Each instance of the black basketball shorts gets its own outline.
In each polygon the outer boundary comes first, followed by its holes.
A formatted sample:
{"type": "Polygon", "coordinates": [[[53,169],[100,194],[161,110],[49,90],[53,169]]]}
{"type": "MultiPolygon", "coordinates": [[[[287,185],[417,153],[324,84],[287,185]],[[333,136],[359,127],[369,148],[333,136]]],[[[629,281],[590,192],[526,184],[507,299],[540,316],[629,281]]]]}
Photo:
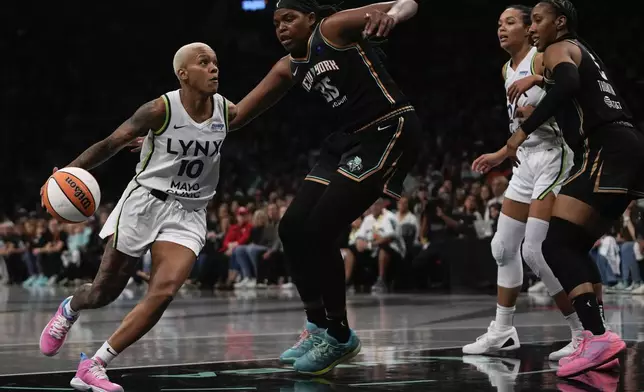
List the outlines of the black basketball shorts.
{"type": "Polygon", "coordinates": [[[383,193],[396,199],[401,197],[403,190],[403,183],[407,175],[414,165],[418,157],[421,132],[421,124],[412,106],[404,106],[381,117],[352,133],[335,133],[328,137],[323,144],[319,160],[304,180],[328,184],[337,173],[357,182],[362,182],[368,179],[378,181],[382,187],[383,193]]]}
{"type": "Polygon", "coordinates": [[[618,218],[631,200],[644,197],[644,135],[636,128],[615,124],[611,124],[595,131],[585,140],[582,148],[577,148],[575,152],[575,162],[568,179],[564,181],[560,194],[569,196],[582,201],[596,209],[602,217],[612,220],[618,218]]]}

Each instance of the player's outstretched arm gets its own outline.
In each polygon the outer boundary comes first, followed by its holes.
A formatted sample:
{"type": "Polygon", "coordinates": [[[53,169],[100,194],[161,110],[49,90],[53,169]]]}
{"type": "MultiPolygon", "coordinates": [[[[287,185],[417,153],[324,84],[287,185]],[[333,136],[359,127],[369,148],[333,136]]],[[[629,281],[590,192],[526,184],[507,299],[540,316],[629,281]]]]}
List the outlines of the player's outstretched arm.
{"type": "Polygon", "coordinates": [[[358,8],[341,11],[326,18],[320,27],[323,35],[330,41],[336,45],[341,46],[347,46],[359,41],[361,37],[384,37],[388,36],[391,30],[399,23],[408,20],[416,14],[418,7],[416,0],[399,0],[397,1],[381,2],[358,8]]]}
{"type": "Polygon", "coordinates": [[[158,98],[143,105],[127,120],[122,124],[108,137],[94,144],[68,165],[70,167],[78,167],[89,170],[99,165],[114,155],[121,149],[129,144],[138,137],[146,134],[150,130],[156,130],[162,128],[166,119],[166,109],[165,104],[162,98],[158,98]]]}
{"type": "Polygon", "coordinates": [[[537,106],[532,113],[522,124],[506,143],[506,149],[508,156],[515,164],[519,163],[516,157],[516,150],[527,138],[530,134],[554,115],[558,109],[559,105],[567,99],[571,99],[580,87],[580,78],[578,69],[578,65],[573,58],[573,51],[577,51],[577,57],[579,57],[579,47],[567,42],[563,41],[549,46],[544,53],[544,64],[547,69],[552,70],[552,77],[554,84],[543,99],[537,106]]]}
{"type": "Polygon", "coordinates": [[[290,61],[287,55],[277,62],[269,72],[259,84],[237,104],[229,104],[229,127],[231,131],[241,128],[268,109],[280,100],[293,85],[290,67],[290,61]]]}

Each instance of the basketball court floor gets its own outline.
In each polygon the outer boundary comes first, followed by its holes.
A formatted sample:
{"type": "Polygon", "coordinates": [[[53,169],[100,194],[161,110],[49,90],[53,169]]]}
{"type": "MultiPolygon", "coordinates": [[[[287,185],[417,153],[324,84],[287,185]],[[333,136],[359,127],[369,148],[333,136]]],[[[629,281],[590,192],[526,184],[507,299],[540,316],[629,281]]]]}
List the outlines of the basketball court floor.
{"type": "MultiPolygon", "coordinates": [[[[299,375],[277,361],[279,354],[296,340],[303,325],[303,312],[295,292],[274,291],[214,294],[182,290],[160,322],[147,336],[117,358],[107,373],[127,391],[274,391],[285,392],[366,391],[565,391],[644,391],[643,357],[644,325],[644,297],[605,296],[605,311],[610,326],[628,341],[628,351],[620,357],[621,369],[615,372],[591,372],[571,380],[557,379],[555,364],[547,362],[547,353],[569,343],[569,329],[546,296],[521,296],[515,319],[522,345],[520,351],[499,357],[463,356],[459,348],[483,333],[495,313],[494,297],[486,295],[357,295],[349,297],[349,320],[362,339],[363,349],[358,357],[323,377],[313,378],[299,375]]],[[[69,385],[82,351],[91,355],[97,350],[142,295],[141,289],[127,290],[119,300],[104,309],[84,312],[72,330],[67,343],[55,358],[46,358],[39,353],[38,340],[42,329],[68,291],[57,289],[26,289],[1,287],[0,292],[0,391],[72,391],[69,385]]]]}

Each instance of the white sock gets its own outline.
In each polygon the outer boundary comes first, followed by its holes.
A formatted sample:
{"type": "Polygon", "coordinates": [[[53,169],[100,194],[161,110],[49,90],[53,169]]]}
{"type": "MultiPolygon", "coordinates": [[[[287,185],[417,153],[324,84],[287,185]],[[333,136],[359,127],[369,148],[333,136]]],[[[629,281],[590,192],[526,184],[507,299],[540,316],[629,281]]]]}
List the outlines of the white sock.
{"type": "Polygon", "coordinates": [[[118,353],[111,347],[107,341],[103,344],[103,345],[96,353],[92,358],[97,358],[102,360],[106,367],[114,359],[118,356],[118,353]]]}
{"type": "Polygon", "coordinates": [[[503,331],[513,327],[513,317],[517,306],[509,307],[505,307],[498,304],[497,305],[495,324],[496,329],[503,331]]]}
{"type": "Polygon", "coordinates": [[[584,329],[582,324],[576,312],[574,312],[569,315],[564,317],[565,318],[569,325],[571,329],[572,335],[573,338],[577,336],[581,335],[584,329]]]}
{"type": "Polygon", "coordinates": [[[79,311],[74,311],[71,307],[71,298],[73,297],[69,297],[69,301],[67,301],[63,308],[63,313],[65,317],[70,319],[74,318],[78,315],[79,311]]]}

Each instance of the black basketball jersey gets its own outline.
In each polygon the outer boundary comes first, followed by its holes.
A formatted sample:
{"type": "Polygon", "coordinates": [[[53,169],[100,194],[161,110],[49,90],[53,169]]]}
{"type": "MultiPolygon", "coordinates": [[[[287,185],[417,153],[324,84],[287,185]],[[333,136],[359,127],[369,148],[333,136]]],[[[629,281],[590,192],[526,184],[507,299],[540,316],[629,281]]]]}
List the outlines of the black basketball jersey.
{"type": "MultiPolygon", "coordinates": [[[[632,116],[621,96],[608,76],[603,62],[578,40],[563,37],[559,40],[566,40],[580,47],[582,57],[578,69],[580,80],[580,87],[571,100],[562,105],[555,116],[557,122],[563,133],[566,142],[573,148],[580,146],[587,137],[603,125],[622,122],[630,125],[632,116]]],[[[546,68],[544,76],[546,82],[545,89],[547,92],[554,82],[550,79],[551,73],[546,68]]]]}
{"type": "Polygon", "coordinates": [[[337,123],[340,127],[339,131],[349,131],[356,130],[398,107],[407,105],[408,101],[393,81],[376,53],[368,42],[363,41],[347,47],[340,48],[334,46],[324,38],[320,30],[322,22],[317,25],[308,42],[307,57],[303,59],[291,59],[290,66],[293,80],[307,92],[314,95],[314,99],[327,107],[333,117],[333,124],[337,123]]]}

